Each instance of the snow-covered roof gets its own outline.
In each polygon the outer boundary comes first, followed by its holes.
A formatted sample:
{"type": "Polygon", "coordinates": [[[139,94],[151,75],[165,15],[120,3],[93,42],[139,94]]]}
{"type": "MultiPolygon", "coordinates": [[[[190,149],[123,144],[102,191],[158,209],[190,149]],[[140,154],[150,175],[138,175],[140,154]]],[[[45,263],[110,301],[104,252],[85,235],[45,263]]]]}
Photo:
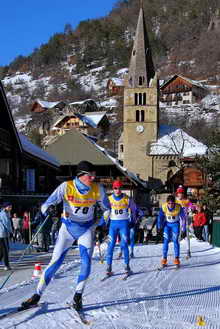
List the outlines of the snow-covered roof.
{"type": "Polygon", "coordinates": [[[88,125],[94,128],[97,128],[98,125],[102,119],[106,114],[106,112],[88,112],[84,114],[76,113],[75,114],[79,119],[88,125]]]}
{"type": "Polygon", "coordinates": [[[96,143],[95,141],[88,138],[97,148],[98,149],[109,159],[113,162],[120,171],[124,173],[124,175],[128,177],[137,185],[137,183],[138,183],[144,187],[147,188],[147,183],[139,178],[136,174],[131,172],[126,169],[128,168],[123,167],[120,163],[118,159],[113,156],[110,152],[96,143]]]}
{"type": "Polygon", "coordinates": [[[124,80],[119,78],[112,78],[109,80],[113,80],[111,81],[115,83],[115,85],[120,86],[124,86],[124,80]]]}
{"type": "Polygon", "coordinates": [[[85,99],[87,100],[80,101],[69,103],[69,105],[82,105],[87,102],[94,102],[94,103],[96,102],[92,99],[85,99]]]}
{"type": "MultiPolygon", "coordinates": [[[[106,112],[86,112],[85,114],[75,113],[73,114],[77,117],[82,121],[88,125],[94,128],[97,128],[98,125],[102,119],[106,114],[106,112]]],[[[53,127],[56,127],[58,123],[60,123],[63,119],[67,117],[71,117],[71,115],[63,115],[57,119],[53,125],[53,127]]]]}
{"type": "Polygon", "coordinates": [[[87,111],[84,115],[85,119],[88,120],[89,120],[89,122],[93,124],[95,128],[97,127],[100,122],[106,114],[106,112],[88,112],[87,114],[87,111]]]}
{"type": "Polygon", "coordinates": [[[19,139],[20,139],[23,150],[30,154],[43,160],[54,165],[54,166],[59,167],[60,165],[60,164],[56,158],[52,156],[48,153],[36,145],[31,143],[27,138],[27,137],[22,134],[19,133],[19,139]]]}
{"type": "Polygon", "coordinates": [[[185,77],[181,75],[175,75],[168,80],[163,83],[160,87],[161,89],[172,81],[172,80],[177,78],[178,77],[179,77],[184,80],[190,83],[191,84],[201,88],[206,89],[206,87],[199,81],[190,79],[190,78],[185,77]]]}
{"type": "Polygon", "coordinates": [[[113,108],[111,107],[116,107],[118,106],[118,102],[117,100],[113,98],[110,98],[106,100],[99,103],[100,108],[101,106],[104,107],[108,107],[113,108]]]}
{"type": "Polygon", "coordinates": [[[44,108],[49,109],[51,109],[62,103],[64,103],[60,101],[54,102],[50,102],[37,99],[39,100],[35,101],[44,108]]]}
{"type": "Polygon", "coordinates": [[[123,69],[119,69],[116,74],[121,77],[122,77],[129,72],[129,69],[127,68],[121,68],[123,69]]]}
{"type": "Polygon", "coordinates": [[[176,129],[172,126],[169,133],[168,130],[168,126],[161,126],[161,132],[159,132],[159,138],[157,142],[151,142],[150,155],[180,155],[184,157],[189,156],[204,155],[207,151],[207,146],[190,136],[181,129],[176,129]],[[166,130],[168,133],[164,134],[166,130]]]}

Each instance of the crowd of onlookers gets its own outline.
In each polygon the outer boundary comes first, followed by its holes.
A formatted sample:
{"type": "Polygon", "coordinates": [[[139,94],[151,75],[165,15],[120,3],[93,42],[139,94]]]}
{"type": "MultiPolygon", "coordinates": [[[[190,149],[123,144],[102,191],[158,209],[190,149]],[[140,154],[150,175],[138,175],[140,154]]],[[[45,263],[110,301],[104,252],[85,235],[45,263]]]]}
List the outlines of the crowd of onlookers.
{"type": "Polygon", "coordinates": [[[192,219],[191,225],[191,229],[192,229],[195,236],[199,241],[210,241],[211,236],[212,232],[213,215],[211,211],[208,208],[206,204],[205,204],[200,203],[196,204],[195,209],[191,211],[191,221],[192,219]]]}
{"type": "Polygon", "coordinates": [[[9,259],[9,243],[10,241],[15,243],[18,242],[28,245],[32,242],[36,246],[36,250],[40,252],[41,251],[48,252],[50,244],[54,245],[56,240],[61,223],[60,217],[53,216],[52,220],[46,221],[39,231],[34,241],[32,241],[35,234],[38,230],[42,223],[44,219],[42,216],[40,211],[35,214],[31,219],[30,211],[24,211],[22,215],[19,215],[15,212],[11,214],[12,208],[12,204],[9,202],[5,202],[1,205],[0,214],[0,262],[3,260],[5,266],[4,269],[6,270],[10,270],[9,259]]]}

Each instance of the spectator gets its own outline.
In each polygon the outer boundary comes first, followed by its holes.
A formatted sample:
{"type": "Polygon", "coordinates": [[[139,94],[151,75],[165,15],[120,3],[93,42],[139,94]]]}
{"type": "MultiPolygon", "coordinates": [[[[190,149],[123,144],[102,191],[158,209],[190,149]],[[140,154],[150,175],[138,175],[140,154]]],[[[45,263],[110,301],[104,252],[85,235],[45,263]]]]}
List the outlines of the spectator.
{"type": "Polygon", "coordinates": [[[29,213],[26,211],[25,211],[23,216],[22,231],[23,241],[25,244],[29,244],[29,234],[30,224],[30,220],[29,213]]]}
{"type": "Polygon", "coordinates": [[[193,221],[194,233],[196,237],[199,241],[204,241],[203,236],[203,231],[204,225],[207,225],[207,218],[203,209],[202,205],[198,205],[197,208],[197,212],[193,217],[193,221]]]}
{"type": "Polygon", "coordinates": [[[207,204],[203,204],[203,209],[207,219],[207,223],[204,227],[203,233],[205,241],[211,241],[212,226],[213,220],[213,216],[212,212],[208,209],[207,204]]]}
{"type": "Polygon", "coordinates": [[[4,270],[9,270],[11,269],[9,263],[9,238],[11,234],[12,236],[12,229],[10,216],[10,212],[12,208],[12,206],[10,202],[5,202],[2,207],[2,209],[0,213],[0,261],[3,259],[5,265],[4,270]]]}
{"type": "Polygon", "coordinates": [[[14,229],[13,232],[13,242],[20,241],[21,239],[21,233],[22,223],[22,219],[19,217],[17,217],[17,213],[14,213],[12,218],[13,228],[14,229]]]}

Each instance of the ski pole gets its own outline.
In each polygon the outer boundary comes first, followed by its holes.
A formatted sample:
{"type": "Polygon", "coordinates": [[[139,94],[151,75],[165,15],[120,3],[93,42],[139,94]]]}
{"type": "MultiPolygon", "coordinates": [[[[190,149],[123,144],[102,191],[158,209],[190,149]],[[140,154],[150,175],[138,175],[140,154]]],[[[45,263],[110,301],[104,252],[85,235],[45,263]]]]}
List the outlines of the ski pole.
{"type": "Polygon", "coordinates": [[[187,223],[186,227],[187,239],[187,254],[186,259],[190,258],[191,257],[190,242],[189,226],[189,217],[187,214],[187,223]]]}
{"type": "MultiPolygon", "coordinates": [[[[50,215],[48,214],[44,220],[35,234],[32,239],[28,246],[25,248],[22,254],[19,259],[14,263],[16,263],[20,262],[23,258],[27,249],[30,248],[30,247],[37,236],[47,221],[50,215]]],[[[0,287],[0,290],[4,287],[6,283],[15,271],[16,270],[12,270],[5,279],[0,287]]]]}

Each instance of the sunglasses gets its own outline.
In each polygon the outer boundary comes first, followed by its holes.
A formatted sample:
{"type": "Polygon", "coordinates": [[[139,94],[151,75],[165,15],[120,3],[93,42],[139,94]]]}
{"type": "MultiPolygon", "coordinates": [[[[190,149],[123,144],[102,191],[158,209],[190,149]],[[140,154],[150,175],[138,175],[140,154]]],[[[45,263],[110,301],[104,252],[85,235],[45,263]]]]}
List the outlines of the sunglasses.
{"type": "Polygon", "coordinates": [[[120,190],[122,188],[117,187],[112,189],[116,190],[120,190]]]}
{"type": "Polygon", "coordinates": [[[96,177],[96,173],[95,172],[91,172],[81,171],[80,173],[80,177],[82,175],[86,175],[90,177],[96,177]]]}

